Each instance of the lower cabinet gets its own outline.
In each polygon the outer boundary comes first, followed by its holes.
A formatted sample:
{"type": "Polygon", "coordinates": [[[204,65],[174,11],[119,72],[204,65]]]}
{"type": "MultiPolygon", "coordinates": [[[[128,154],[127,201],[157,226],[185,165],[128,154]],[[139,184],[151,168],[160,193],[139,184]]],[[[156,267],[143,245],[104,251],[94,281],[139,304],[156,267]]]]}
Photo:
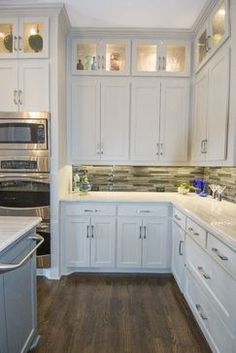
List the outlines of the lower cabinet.
{"type": "Polygon", "coordinates": [[[114,267],[115,263],[115,218],[107,216],[97,216],[91,217],[85,216],[72,216],[68,215],[66,218],[65,227],[65,267],[114,267]]]}
{"type": "Polygon", "coordinates": [[[117,267],[134,268],[151,268],[160,269],[169,268],[170,256],[168,256],[168,249],[169,243],[167,218],[149,217],[144,218],[140,217],[119,217],[118,220],[117,249],[117,267]]]}
{"type": "Polygon", "coordinates": [[[185,232],[180,226],[178,223],[173,222],[172,231],[172,272],[179,287],[181,291],[183,291],[185,282],[184,266],[185,266],[184,254],[185,250],[185,232]]]}

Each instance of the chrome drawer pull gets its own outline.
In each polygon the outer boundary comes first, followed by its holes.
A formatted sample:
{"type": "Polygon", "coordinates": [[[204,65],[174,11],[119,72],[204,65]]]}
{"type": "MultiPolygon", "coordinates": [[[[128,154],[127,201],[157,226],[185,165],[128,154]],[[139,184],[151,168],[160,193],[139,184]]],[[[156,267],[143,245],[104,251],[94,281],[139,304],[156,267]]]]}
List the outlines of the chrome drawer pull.
{"type": "Polygon", "coordinates": [[[152,211],[148,210],[139,210],[138,213],[150,213],[152,211]]]}
{"type": "Polygon", "coordinates": [[[179,221],[181,221],[181,219],[178,215],[174,215],[174,218],[179,221]]]}
{"type": "Polygon", "coordinates": [[[144,239],[147,239],[147,228],[148,227],[144,226],[144,239]]]}
{"type": "Polygon", "coordinates": [[[198,270],[205,279],[210,279],[211,277],[206,273],[205,272],[203,268],[204,267],[198,266],[197,268],[198,270]]]}
{"type": "Polygon", "coordinates": [[[27,239],[39,241],[40,242],[18,263],[14,264],[4,263],[0,263],[0,273],[3,273],[17,269],[23,266],[34,253],[39,246],[44,242],[44,238],[41,236],[37,234],[33,236],[31,236],[27,239]]]}
{"type": "Polygon", "coordinates": [[[87,238],[89,238],[89,225],[87,225],[87,238]]]}
{"type": "Polygon", "coordinates": [[[179,243],[179,255],[182,256],[183,256],[183,247],[184,241],[180,240],[179,243]]]}
{"type": "Polygon", "coordinates": [[[212,250],[220,259],[224,261],[228,261],[229,260],[228,257],[224,256],[226,255],[221,254],[217,248],[212,248],[212,250]]]}
{"type": "Polygon", "coordinates": [[[189,227],[188,230],[189,231],[195,236],[199,236],[200,235],[197,231],[196,233],[192,227],[189,227]]]}
{"type": "Polygon", "coordinates": [[[142,226],[140,226],[139,229],[139,239],[142,239],[142,226]]]}
{"type": "Polygon", "coordinates": [[[200,304],[196,304],[196,306],[195,304],[196,308],[200,315],[203,320],[208,320],[208,317],[204,313],[200,304]]]}
{"type": "Polygon", "coordinates": [[[94,225],[91,226],[92,231],[91,238],[94,238],[94,225]]]}

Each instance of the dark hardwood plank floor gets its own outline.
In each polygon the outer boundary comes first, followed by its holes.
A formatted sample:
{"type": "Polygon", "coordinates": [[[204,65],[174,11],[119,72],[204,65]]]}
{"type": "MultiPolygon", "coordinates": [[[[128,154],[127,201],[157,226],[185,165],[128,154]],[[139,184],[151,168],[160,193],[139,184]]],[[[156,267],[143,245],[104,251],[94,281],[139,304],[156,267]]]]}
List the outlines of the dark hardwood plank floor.
{"type": "Polygon", "coordinates": [[[38,347],[31,352],[38,353],[210,353],[211,351],[199,329],[176,284],[172,277],[141,277],[137,276],[123,277],[116,276],[84,275],[74,274],[63,278],[59,281],[51,281],[44,278],[38,278],[38,290],[39,332],[41,336],[38,347]]]}

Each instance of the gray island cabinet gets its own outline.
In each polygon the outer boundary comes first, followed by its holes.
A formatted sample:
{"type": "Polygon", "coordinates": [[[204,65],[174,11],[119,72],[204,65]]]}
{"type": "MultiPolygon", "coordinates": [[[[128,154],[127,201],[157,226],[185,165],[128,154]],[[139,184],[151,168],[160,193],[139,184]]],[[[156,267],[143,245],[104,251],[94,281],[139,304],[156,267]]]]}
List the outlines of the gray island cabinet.
{"type": "Polygon", "coordinates": [[[8,225],[3,226],[3,222],[0,216],[0,353],[26,353],[36,344],[38,339],[37,324],[37,310],[36,281],[36,267],[35,250],[41,243],[43,239],[35,233],[35,226],[40,222],[40,218],[29,218],[21,217],[21,220],[9,224],[10,230],[6,230],[8,225]]]}

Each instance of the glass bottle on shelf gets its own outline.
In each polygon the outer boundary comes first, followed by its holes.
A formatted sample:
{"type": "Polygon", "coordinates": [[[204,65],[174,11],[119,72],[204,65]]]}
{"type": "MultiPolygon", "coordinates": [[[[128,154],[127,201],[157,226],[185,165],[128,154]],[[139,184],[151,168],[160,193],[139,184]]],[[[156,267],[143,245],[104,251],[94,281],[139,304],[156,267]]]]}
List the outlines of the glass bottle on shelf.
{"type": "Polygon", "coordinates": [[[81,59],[79,59],[77,65],[77,70],[84,70],[84,66],[81,61],[81,59]]]}
{"type": "Polygon", "coordinates": [[[93,70],[97,70],[97,67],[96,58],[94,55],[92,59],[91,70],[95,71],[93,70]]]}

